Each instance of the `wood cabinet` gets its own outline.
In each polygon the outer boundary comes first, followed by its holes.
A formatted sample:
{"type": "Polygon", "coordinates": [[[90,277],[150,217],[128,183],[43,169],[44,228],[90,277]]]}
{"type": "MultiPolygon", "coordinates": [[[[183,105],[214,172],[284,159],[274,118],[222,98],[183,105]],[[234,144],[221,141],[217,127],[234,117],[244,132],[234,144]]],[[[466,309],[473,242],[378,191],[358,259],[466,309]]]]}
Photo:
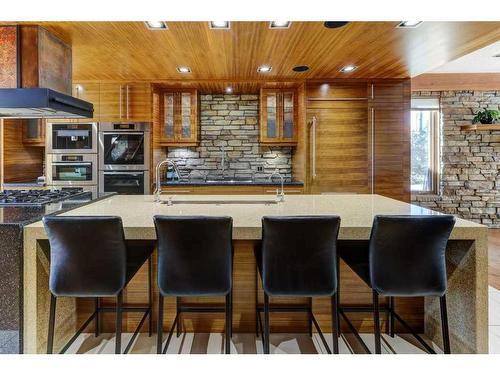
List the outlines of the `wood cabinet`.
{"type": "Polygon", "coordinates": [[[100,112],[100,83],[91,82],[93,83],[73,83],[72,88],[72,95],[77,98],[87,101],[93,104],[94,108],[94,112],[92,120],[97,121],[99,120],[100,112]]]}
{"type": "Polygon", "coordinates": [[[297,94],[295,90],[275,89],[261,89],[260,96],[260,142],[265,144],[284,145],[295,145],[297,142],[297,94]]]}
{"type": "Polygon", "coordinates": [[[185,89],[183,90],[161,90],[158,94],[158,100],[155,104],[159,108],[154,110],[156,118],[155,125],[159,126],[159,133],[158,144],[161,146],[193,146],[198,144],[198,97],[196,89],[185,89]]]}
{"type": "Polygon", "coordinates": [[[99,93],[99,120],[102,121],[118,122],[129,121],[139,122],[143,121],[147,122],[151,121],[151,92],[149,83],[134,83],[115,82],[111,83],[101,83],[99,93]]]}
{"type": "Polygon", "coordinates": [[[22,143],[27,146],[44,147],[45,145],[45,133],[46,121],[42,119],[24,119],[26,120],[19,120],[22,121],[22,143]]]}

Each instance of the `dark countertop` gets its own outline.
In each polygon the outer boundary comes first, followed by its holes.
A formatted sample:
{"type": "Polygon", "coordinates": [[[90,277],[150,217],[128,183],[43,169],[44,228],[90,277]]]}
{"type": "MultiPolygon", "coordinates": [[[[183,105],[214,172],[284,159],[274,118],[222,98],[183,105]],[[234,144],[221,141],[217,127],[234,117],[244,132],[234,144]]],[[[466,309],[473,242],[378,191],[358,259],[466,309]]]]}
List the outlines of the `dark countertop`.
{"type": "MultiPolygon", "coordinates": [[[[257,179],[252,181],[246,180],[212,180],[208,181],[200,180],[187,180],[162,182],[161,186],[280,186],[280,182],[276,179],[270,182],[268,179],[257,179]]],[[[301,181],[291,180],[285,180],[284,186],[299,186],[301,187],[305,184],[301,181]]]]}
{"type": "Polygon", "coordinates": [[[46,206],[14,206],[0,207],[0,225],[18,225],[23,226],[41,220],[43,216],[53,214],[58,214],[108,197],[116,193],[102,193],[94,194],[89,192],[88,196],[78,197],[78,200],[67,200],[45,205],[46,206]]]}

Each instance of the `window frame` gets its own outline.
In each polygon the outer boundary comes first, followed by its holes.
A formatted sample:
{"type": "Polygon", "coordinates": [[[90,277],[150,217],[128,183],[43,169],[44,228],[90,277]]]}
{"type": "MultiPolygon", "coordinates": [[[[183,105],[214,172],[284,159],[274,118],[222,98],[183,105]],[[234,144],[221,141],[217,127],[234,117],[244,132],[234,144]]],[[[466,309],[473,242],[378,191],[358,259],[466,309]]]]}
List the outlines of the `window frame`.
{"type": "MultiPolygon", "coordinates": [[[[424,112],[433,112],[431,119],[431,127],[430,134],[431,142],[429,159],[430,157],[431,173],[431,190],[412,190],[410,181],[410,188],[411,194],[420,195],[428,195],[439,194],[440,190],[441,164],[440,152],[441,142],[441,109],[439,105],[439,108],[411,107],[411,112],[415,111],[424,112]]],[[[410,139],[410,161],[411,159],[411,154],[412,150],[411,137],[410,139]]],[[[429,97],[424,99],[430,99],[429,97]]],[[[411,180],[411,173],[410,178],[411,180]]]]}

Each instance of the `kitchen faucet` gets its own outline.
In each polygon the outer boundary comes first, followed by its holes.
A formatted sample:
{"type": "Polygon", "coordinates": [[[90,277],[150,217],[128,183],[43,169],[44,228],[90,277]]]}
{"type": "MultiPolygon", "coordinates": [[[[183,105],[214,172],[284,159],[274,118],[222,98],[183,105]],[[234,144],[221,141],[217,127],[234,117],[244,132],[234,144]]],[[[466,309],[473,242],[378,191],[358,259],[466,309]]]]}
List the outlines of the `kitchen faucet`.
{"type": "Polygon", "coordinates": [[[285,201],[284,186],[284,178],[282,174],[276,169],[268,178],[269,182],[272,182],[272,178],[273,176],[277,176],[280,177],[281,183],[281,192],[277,187],[276,192],[276,200],[279,202],[283,202],[285,201]]]}
{"type": "Polygon", "coordinates": [[[220,166],[222,178],[224,178],[225,172],[225,161],[226,157],[225,148],[223,144],[221,147],[221,162],[220,166]]]}
{"type": "Polygon", "coordinates": [[[161,188],[161,177],[160,170],[163,165],[167,164],[171,166],[174,170],[177,175],[177,179],[180,180],[180,173],[178,168],[176,164],[173,160],[168,159],[164,159],[157,164],[156,169],[155,189],[154,193],[155,197],[155,202],[160,202],[161,188]]]}

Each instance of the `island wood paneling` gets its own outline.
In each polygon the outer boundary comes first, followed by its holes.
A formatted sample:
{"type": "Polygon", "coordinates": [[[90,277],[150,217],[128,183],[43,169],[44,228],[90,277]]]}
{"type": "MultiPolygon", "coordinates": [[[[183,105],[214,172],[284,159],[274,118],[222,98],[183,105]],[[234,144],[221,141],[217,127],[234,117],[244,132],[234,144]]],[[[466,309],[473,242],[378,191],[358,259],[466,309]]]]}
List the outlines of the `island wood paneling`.
{"type": "Polygon", "coordinates": [[[415,29],[396,29],[397,21],[385,22],[352,22],[340,29],[326,29],[321,22],[293,22],[287,30],[271,30],[267,22],[232,22],[230,30],[211,30],[206,22],[168,22],[168,30],[160,31],[147,30],[143,22],[40,22],[43,26],[54,32],[73,46],[74,79],[121,79],[128,80],[151,79],[268,79],[339,78],[345,76],[339,69],[350,62],[356,64],[359,68],[348,76],[358,78],[403,78],[421,74],[500,39],[500,22],[425,22],[415,29]],[[269,64],[274,67],[269,74],[258,74],[257,67],[262,64],[269,64]],[[181,75],[175,71],[178,65],[189,65],[193,73],[181,75]],[[292,70],[295,65],[308,65],[312,68],[308,72],[299,73],[292,70]]]}
{"type": "Polygon", "coordinates": [[[35,181],[37,177],[43,175],[43,171],[44,147],[30,147],[23,144],[23,120],[3,119],[3,183],[14,182],[31,182],[35,181]]]}
{"type": "MultiPolygon", "coordinates": [[[[234,241],[233,280],[233,332],[255,332],[255,303],[256,267],[253,249],[257,241],[234,241]]],[[[341,305],[366,305],[371,303],[372,295],[369,287],[343,263],[341,263],[341,305]]],[[[182,320],[182,328],[189,332],[224,332],[224,313],[211,314],[185,313],[182,320]]],[[[307,332],[307,313],[271,313],[271,332],[307,332]]],[[[411,326],[419,332],[423,332],[423,298],[405,298],[396,300],[397,312],[406,319],[411,326]]],[[[124,303],[138,306],[147,302],[147,267],[145,264],[128,286],[124,294],[124,303]]],[[[329,297],[314,298],[313,309],[316,317],[323,330],[331,333],[331,306],[329,297]]],[[[348,314],[354,326],[362,332],[373,332],[373,321],[370,313],[348,314]]],[[[167,332],[175,317],[176,299],[168,296],[165,300],[164,331],[167,332]]],[[[214,306],[223,306],[224,297],[183,298],[183,303],[193,305],[200,304],[214,306]]],[[[78,322],[83,323],[92,312],[93,302],[87,299],[78,299],[78,322]]],[[[141,318],[141,314],[125,313],[124,317],[123,330],[131,332],[135,329],[141,318]]],[[[153,257],[153,285],[154,307],[153,318],[155,331],[158,305],[158,293],[156,285],[156,253],[153,257]]],[[[102,332],[113,332],[115,328],[114,314],[104,314],[102,320],[102,332]]],[[[308,302],[303,298],[271,298],[271,303],[298,304],[308,302]]],[[[112,306],[115,302],[113,298],[102,299],[104,304],[112,306]]],[[[386,315],[381,313],[382,330],[386,328],[386,315]]],[[[259,303],[263,303],[262,289],[259,280],[259,303]]],[[[342,331],[348,333],[348,327],[342,320],[342,331]]],[[[396,328],[398,332],[405,332],[398,324],[396,328]]],[[[142,330],[147,333],[147,321],[142,330]]],[[[387,304],[386,300],[381,298],[382,305],[387,304]]]]}

